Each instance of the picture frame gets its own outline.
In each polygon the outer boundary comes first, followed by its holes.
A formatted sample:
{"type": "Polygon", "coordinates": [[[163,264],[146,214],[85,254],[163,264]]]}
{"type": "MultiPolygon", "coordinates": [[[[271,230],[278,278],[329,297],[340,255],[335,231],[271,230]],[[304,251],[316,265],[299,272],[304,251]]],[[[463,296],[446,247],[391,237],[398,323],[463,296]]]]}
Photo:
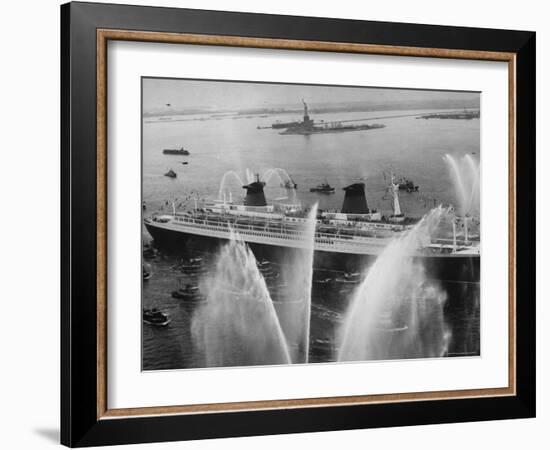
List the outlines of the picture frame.
{"type": "Polygon", "coordinates": [[[535,33],[531,32],[319,18],[72,2],[61,7],[61,313],[61,443],[73,447],[321,431],[535,417],[535,101],[535,33]],[[112,410],[107,403],[107,237],[107,175],[109,168],[107,161],[107,43],[111,41],[125,41],[286,50],[324,52],[469,60],[500,61],[508,64],[508,202],[509,210],[508,233],[509,274],[508,299],[509,317],[508,386],[504,388],[382,394],[361,396],[327,397],[188,405],[156,406],[112,410]]]}

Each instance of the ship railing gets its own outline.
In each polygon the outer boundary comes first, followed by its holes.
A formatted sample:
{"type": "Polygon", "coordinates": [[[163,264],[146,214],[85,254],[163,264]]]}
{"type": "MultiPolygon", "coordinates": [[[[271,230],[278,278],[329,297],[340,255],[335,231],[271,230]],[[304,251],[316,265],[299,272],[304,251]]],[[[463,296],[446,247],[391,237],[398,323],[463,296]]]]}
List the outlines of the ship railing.
{"type": "MultiPolygon", "coordinates": [[[[253,236],[270,239],[278,241],[284,240],[291,241],[304,241],[304,235],[303,231],[277,227],[255,226],[247,224],[245,225],[221,221],[206,220],[194,218],[187,218],[187,220],[177,220],[174,223],[199,229],[227,233],[231,230],[235,230],[244,236],[253,236]]],[[[351,236],[339,237],[332,234],[328,234],[315,232],[315,245],[325,245],[343,248],[350,248],[363,245],[379,247],[381,249],[387,244],[387,240],[368,238],[370,237],[351,236]]],[[[440,238],[432,240],[432,244],[440,245],[449,248],[452,246],[452,240],[440,238]]],[[[464,247],[460,245],[457,241],[457,245],[464,247]]]]}
{"type": "MultiPolygon", "coordinates": [[[[244,227],[234,223],[230,227],[228,222],[204,221],[196,219],[192,221],[180,221],[174,222],[186,226],[213,231],[220,231],[226,233],[232,229],[244,235],[249,235],[274,239],[278,239],[298,241],[303,241],[304,237],[304,233],[299,230],[292,230],[284,229],[270,230],[263,227],[256,227],[248,226],[244,227]]],[[[382,246],[386,244],[385,242],[378,242],[372,238],[355,237],[353,240],[351,236],[347,236],[347,239],[338,237],[330,234],[319,233],[315,233],[315,242],[319,244],[344,246],[367,245],[377,245],[382,246]]]]}
{"type": "MultiPolygon", "coordinates": [[[[456,245],[461,247],[468,246],[472,246],[476,244],[479,244],[479,240],[473,239],[467,241],[463,239],[457,239],[456,241],[456,245]]],[[[455,242],[454,243],[452,239],[444,238],[435,238],[431,240],[433,244],[434,243],[439,244],[448,245],[452,246],[455,242]]]]}
{"type": "MultiPolygon", "coordinates": [[[[211,218],[191,216],[176,216],[176,223],[181,222],[191,225],[219,227],[224,230],[231,228],[237,231],[250,230],[250,231],[271,232],[293,235],[300,237],[303,235],[303,230],[298,227],[294,228],[288,224],[284,224],[280,222],[268,222],[259,223],[251,222],[246,219],[242,222],[235,220],[230,221],[226,220],[221,216],[219,221],[211,218]]],[[[353,240],[364,239],[368,240],[375,239],[386,239],[391,236],[379,230],[370,230],[368,232],[351,228],[343,232],[333,233],[327,233],[317,232],[316,234],[324,238],[329,239],[345,240],[348,239],[353,240]]]]}

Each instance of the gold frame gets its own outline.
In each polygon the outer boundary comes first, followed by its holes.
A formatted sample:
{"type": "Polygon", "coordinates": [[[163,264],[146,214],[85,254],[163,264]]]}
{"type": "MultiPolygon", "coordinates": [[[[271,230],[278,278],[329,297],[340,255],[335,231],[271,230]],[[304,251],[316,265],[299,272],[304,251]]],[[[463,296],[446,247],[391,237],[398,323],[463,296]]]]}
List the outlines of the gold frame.
{"type": "Polygon", "coordinates": [[[515,184],[516,160],[515,130],[516,126],[516,57],[515,53],[361,44],[237,37],[231,36],[167,33],[106,29],[97,29],[97,36],[97,353],[97,419],[175,414],[188,414],[335,406],[365,404],[505,396],[516,396],[516,233],[516,188],[515,184]],[[509,336],[509,358],[508,386],[503,388],[438,391],[389,394],[256,401],[191,405],[157,406],[133,408],[107,409],[107,365],[106,361],[107,343],[107,293],[106,289],[107,269],[107,216],[107,113],[107,44],[108,40],[114,40],[242,47],[388,55],[399,56],[483,60],[507,62],[509,75],[509,161],[508,166],[509,180],[509,230],[508,235],[509,257],[509,320],[508,324],[509,336]]]}

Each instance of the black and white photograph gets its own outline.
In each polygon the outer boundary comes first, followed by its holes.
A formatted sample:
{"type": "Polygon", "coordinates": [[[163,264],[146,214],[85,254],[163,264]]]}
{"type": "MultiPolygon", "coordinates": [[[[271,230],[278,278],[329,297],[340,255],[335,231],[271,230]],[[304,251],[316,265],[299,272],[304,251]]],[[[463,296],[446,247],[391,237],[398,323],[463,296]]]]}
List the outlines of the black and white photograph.
{"type": "Polygon", "coordinates": [[[419,358],[480,357],[480,93],[372,87],[263,83],[257,82],[142,77],[142,370],[353,362],[419,358]]]}
{"type": "Polygon", "coordinates": [[[2,398],[0,449],[100,448],[213,450],[356,449],[463,450],[469,447],[508,450],[545,448],[550,428],[550,353],[549,300],[550,207],[545,178],[550,171],[550,115],[544,105],[550,100],[550,35],[544,2],[494,3],[464,0],[451,6],[436,0],[373,2],[173,0],[7,1],[3,10],[2,133],[3,251],[2,398]]]}

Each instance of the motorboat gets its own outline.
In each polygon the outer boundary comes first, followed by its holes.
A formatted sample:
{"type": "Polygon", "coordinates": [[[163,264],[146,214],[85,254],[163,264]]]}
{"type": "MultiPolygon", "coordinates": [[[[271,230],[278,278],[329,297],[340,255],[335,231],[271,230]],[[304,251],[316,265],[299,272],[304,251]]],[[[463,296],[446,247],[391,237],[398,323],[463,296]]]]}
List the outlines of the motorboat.
{"type": "Polygon", "coordinates": [[[418,192],[420,186],[416,185],[415,185],[413,181],[404,177],[398,178],[400,179],[395,180],[395,184],[397,184],[399,190],[405,190],[410,193],[411,192],[418,192]]]}
{"type": "Polygon", "coordinates": [[[326,285],[330,284],[334,281],[332,278],[328,277],[323,277],[325,278],[315,278],[313,279],[313,283],[319,285],[326,285]]]}
{"type": "Polygon", "coordinates": [[[323,183],[321,184],[316,186],[312,188],[310,188],[310,192],[313,192],[325,194],[330,194],[335,193],[335,188],[331,186],[327,183],[323,183]]]}
{"type": "Polygon", "coordinates": [[[353,273],[346,272],[340,277],[336,278],[336,282],[340,283],[349,284],[359,284],[361,280],[361,274],[357,272],[353,272],[353,273]]]}
{"type": "Polygon", "coordinates": [[[152,272],[150,269],[149,265],[145,265],[145,263],[142,267],[143,281],[145,281],[149,280],[152,276],[152,272]]]}
{"type": "Polygon", "coordinates": [[[206,270],[203,263],[203,259],[199,257],[195,257],[183,262],[178,266],[180,270],[184,273],[191,274],[195,274],[204,272],[206,270]]]}
{"type": "Polygon", "coordinates": [[[195,302],[204,300],[205,298],[203,294],[200,291],[199,286],[191,284],[186,284],[184,288],[180,288],[176,290],[171,293],[172,297],[174,298],[191,301],[195,302]]]}
{"type": "Polygon", "coordinates": [[[151,259],[155,258],[158,254],[158,250],[150,244],[148,243],[144,243],[143,248],[143,258],[146,259],[151,259]]]}
{"type": "Polygon", "coordinates": [[[159,326],[165,326],[169,324],[171,320],[168,315],[156,308],[150,309],[143,309],[143,322],[150,325],[159,326]]]}

